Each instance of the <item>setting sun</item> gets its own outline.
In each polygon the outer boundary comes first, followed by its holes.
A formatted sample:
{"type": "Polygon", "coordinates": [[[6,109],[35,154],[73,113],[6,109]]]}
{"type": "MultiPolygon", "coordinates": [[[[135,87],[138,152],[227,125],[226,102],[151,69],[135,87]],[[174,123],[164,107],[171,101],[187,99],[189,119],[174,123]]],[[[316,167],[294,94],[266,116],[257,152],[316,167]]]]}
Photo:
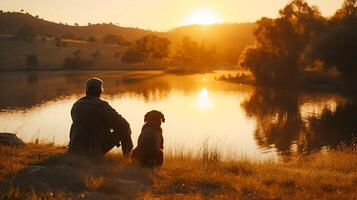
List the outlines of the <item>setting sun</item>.
{"type": "Polygon", "coordinates": [[[211,10],[207,9],[199,9],[201,10],[197,10],[188,15],[185,22],[186,25],[197,24],[207,25],[212,24],[218,23],[222,21],[217,13],[211,10]]]}

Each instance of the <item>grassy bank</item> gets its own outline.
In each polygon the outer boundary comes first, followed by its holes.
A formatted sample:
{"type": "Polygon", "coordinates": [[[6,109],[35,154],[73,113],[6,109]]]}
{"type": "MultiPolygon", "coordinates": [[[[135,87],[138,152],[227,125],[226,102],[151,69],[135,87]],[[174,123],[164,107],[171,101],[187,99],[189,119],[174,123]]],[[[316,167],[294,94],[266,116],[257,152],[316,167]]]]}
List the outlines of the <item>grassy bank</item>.
{"type": "Polygon", "coordinates": [[[222,161],[216,151],[207,151],[197,155],[186,155],[179,153],[172,153],[167,156],[163,167],[159,169],[147,169],[135,166],[118,154],[111,154],[100,160],[92,160],[64,155],[66,148],[49,145],[29,144],[25,147],[19,148],[0,147],[0,198],[17,199],[78,199],[82,198],[89,199],[116,199],[120,198],[131,199],[136,198],[143,199],[160,198],[189,199],[194,198],[199,199],[212,198],[235,199],[357,199],[357,150],[356,146],[341,149],[335,151],[320,153],[298,158],[285,162],[260,162],[245,160],[238,160],[222,161]]]}

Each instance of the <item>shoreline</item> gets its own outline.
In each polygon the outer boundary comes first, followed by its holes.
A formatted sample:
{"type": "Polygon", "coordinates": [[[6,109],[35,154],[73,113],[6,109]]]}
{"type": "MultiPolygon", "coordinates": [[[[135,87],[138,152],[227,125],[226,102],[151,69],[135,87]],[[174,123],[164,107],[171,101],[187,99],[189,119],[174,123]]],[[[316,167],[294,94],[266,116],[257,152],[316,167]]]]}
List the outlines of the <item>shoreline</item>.
{"type": "Polygon", "coordinates": [[[295,85],[290,86],[288,85],[282,87],[277,85],[263,85],[258,83],[254,80],[253,80],[252,76],[248,76],[248,78],[240,78],[234,77],[228,78],[224,76],[222,76],[217,78],[216,80],[235,84],[239,84],[257,87],[258,88],[262,88],[278,90],[290,90],[303,92],[306,91],[312,91],[317,92],[315,91],[326,92],[338,92],[345,93],[356,92],[357,88],[350,87],[346,84],[342,84],[339,80],[332,81],[328,83],[324,82],[318,83],[320,82],[310,84],[305,82],[310,81],[308,80],[302,80],[298,83],[295,85]]]}

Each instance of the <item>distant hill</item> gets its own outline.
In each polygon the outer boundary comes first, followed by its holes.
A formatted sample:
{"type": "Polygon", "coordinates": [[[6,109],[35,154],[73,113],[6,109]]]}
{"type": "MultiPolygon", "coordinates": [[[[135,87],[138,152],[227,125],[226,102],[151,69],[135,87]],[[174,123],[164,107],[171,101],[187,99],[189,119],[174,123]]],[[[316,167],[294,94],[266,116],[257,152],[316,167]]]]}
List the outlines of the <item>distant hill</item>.
{"type": "Polygon", "coordinates": [[[166,35],[172,42],[177,43],[181,42],[183,37],[188,36],[192,39],[204,45],[209,48],[214,46],[216,50],[220,55],[224,56],[223,60],[227,60],[232,63],[236,63],[237,58],[245,47],[254,43],[253,31],[255,27],[255,23],[242,23],[238,24],[236,23],[234,24],[225,24],[203,25],[193,25],[181,27],[174,29],[170,31],[166,32],[166,35]]]}
{"type": "Polygon", "coordinates": [[[37,34],[42,35],[62,36],[68,34],[72,34],[78,38],[86,39],[91,36],[97,36],[102,37],[108,34],[113,34],[122,35],[125,39],[130,40],[134,40],[143,36],[150,33],[155,33],[153,32],[136,28],[132,28],[122,27],[111,24],[97,24],[86,26],[74,26],[61,24],[47,21],[36,17],[29,14],[20,13],[16,12],[4,12],[0,14],[0,33],[5,34],[13,34],[17,32],[22,26],[27,25],[33,28],[37,34]]]}
{"type": "Polygon", "coordinates": [[[236,46],[240,46],[244,43],[250,43],[254,40],[252,33],[255,23],[227,24],[203,25],[193,25],[181,27],[165,32],[157,32],[136,28],[122,27],[112,24],[96,24],[85,26],[78,26],[66,25],[47,21],[31,15],[17,12],[2,12],[0,15],[0,33],[5,34],[15,34],[22,26],[27,25],[33,27],[37,34],[44,35],[62,36],[66,34],[71,33],[78,37],[86,38],[92,35],[101,37],[110,34],[115,34],[122,35],[125,39],[134,40],[147,34],[157,34],[170,39],[174,42],[180,41],[183,37],[188,36],[199,42],[205,41],[207,44],[214,43],[218,43],[224,46],[230,46],[233,44],[240,43],[236,46]]]}
{"type": "Polygon", "coordinates": [[[127,68],[127,66],[120,62],[120,57],[114,55],[122,54],[128,47],[110,46],[98,43],[92,44],[74,41],[75,40],[87,40],[90,36],[94,36],[99,39],[109,34],[119,35],[124,39],[132,42],[148,34],[153,34],[167,38],[171,41],[173,52],[179,48],[182,40],[186,36],[197,42],[201,46],[207,49],[215,49],[219,64],[218,68],[234,68],[241,53],[247,45],[252,45],[254,41],[253,31],[256,25],[255,23],[226,24],[204,25],[193,25],[176,28],[166,32],[158,32],[136,28],[122,27],[112,24],[96,24],[85,26],[74,26],[51,22],[28,14],[16,12],[0,12],[0,35],[11,35],[6,37],[10,38],[14,35],[25,25],[33,28],[35,34],[45,36],[57,36],[62,37],[68,35],[75,37],[73,41],[66,41],[68,44],[68,48],[56,48],[52,40],[47,38],[47,42],[31,44],[14,40],[0,39],[1,44],[0,49],[4,52],[0,52],[0,68],[13,69],[21,69],[26,67],[26,56],[30,54],[37,54],[41,60],[39,68],[59,68],[63,65],[63,60],[71,55],[76,50],[80,49],[85,56],[89,57],[97,50],[101,50],[101,60],[92,68],[118,68],[118,66],[127,68]],[[54,54],[50,58],[47,58],[50,53],[54,54]],[[10,50],[5,52],[6,49],[10,50]]]}

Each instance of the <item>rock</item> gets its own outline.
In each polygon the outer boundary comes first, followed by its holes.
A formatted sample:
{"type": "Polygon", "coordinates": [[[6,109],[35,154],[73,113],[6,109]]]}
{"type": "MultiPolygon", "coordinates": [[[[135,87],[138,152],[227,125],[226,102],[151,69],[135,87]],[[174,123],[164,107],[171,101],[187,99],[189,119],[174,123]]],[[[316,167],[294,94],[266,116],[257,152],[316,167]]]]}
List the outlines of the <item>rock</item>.
{"type": "Polygon", "coordinates": [[[46,169],[46,167],[44,166],[36,165],[32,165],[34,166],[30,166],[25,169],[27,173],[32,174],[37,173],[46,169]]]}
{"type": "Polygon", "coordinates": [[[18,146],[24,146],[25,144],[21,139],[16,136],[16,134],[12,133],[0,133],[0,145],[18,146]]]}

